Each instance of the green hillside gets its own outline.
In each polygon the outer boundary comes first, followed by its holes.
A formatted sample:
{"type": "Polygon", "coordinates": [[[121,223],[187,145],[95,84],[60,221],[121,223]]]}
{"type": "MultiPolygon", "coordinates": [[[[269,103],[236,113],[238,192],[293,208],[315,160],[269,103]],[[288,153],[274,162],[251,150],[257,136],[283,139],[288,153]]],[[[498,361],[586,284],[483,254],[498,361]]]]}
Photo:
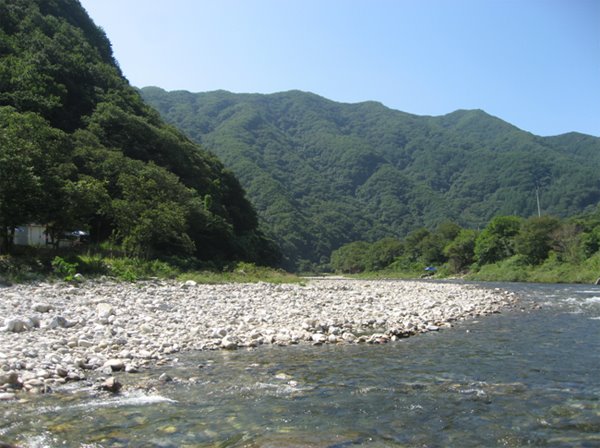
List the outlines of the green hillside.
{"type": "Polygon", "coordinates": [[[223,91],[195,94],[183,91],[167,92],[154,86],[142,89],[143,98],[158,110],[165,119],[218,156],[237,175],[269,231],[282,247],[290,266],[300,267],[325,262],[333,250],[350,241],[375,241],[387,236],[401,237],[421,226],[432,228],[448,219],[468,228],[482,228],[496,215],[516,215],[527,217],[537,214],[536,188],[539,192],[541,212],[561,216],[571,215],[593,208],[600,200],[600,139],[575,133],[552,137],[539,137],[523,131],[480,110],[462,110],[438,117],[417,116],[393,110],[375,102],[352,104],[337,103],[310,93],[293,91],[268,95],[231,93],[223,91]]]}
{"type": "Polygon", "coordinates": [[[77,0],[0,0],[0,253],[10,251],[15,226],[31,222],[47,223],[53,240],[56,244],[66,230],[88,229],[96,242],[110,237],[132,255],[148,257],[161,256],[195,256],[207,260],[245,259],[255,261],[273,260],[273,248],[257,229],[257,216],[238,181],[214,155],[205,151],[163,120],[158,113],[143,102],[138,91],[130,86],[113,58],[111,46],[103,31],[95,26],[77,0]]]}

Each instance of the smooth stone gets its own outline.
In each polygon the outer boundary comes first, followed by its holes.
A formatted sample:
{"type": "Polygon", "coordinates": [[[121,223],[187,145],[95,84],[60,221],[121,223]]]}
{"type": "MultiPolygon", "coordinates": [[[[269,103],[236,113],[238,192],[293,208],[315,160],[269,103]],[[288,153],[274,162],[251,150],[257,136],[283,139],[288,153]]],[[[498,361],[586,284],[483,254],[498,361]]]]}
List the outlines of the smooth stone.
{"type": "Polygon", "coordinates": [[[114,310],[113,306],[107,303],[99,303],[96,308],[96,310],[97,314],[100,319],[106,319],[115,314],[115,310],[114,310]]]}
{"type": "Polygon", "coordinates": [[[52,308],[53,307],[49,304],[45,303],[37,303],[32,306],[33,311],[41,313],[45,313],[49,312],[52,308]]]}
{"type": "Polygon", "coordinates": [[[159,381],[164,382],[172,382],[173,380],[173,379],[170,375],[166,373],[162,373],[159,377],[159,381]]]}
{"type": "Polygon", "coordinates": [[[106,361],[102,367],[103,369],[106,368],[110,368],[112,372],[113,371],[120,371],[125,369],[125,364],[123,360],[119,359],[111,359],[107,361],[106,361]]]}
{"type": "Polygon", "coordinates": [[[9,372],[5,373],[1,373],[0,376],[0,385],[4,384],[8,384],[12,386],[17,386],[20,384],[19,381],[19,376],[17,372],[9,372]]]}
{"type": "Polygon", "coordinates": [[[92,341],[85,339],[80,339],[77,344],[79,347],[86,348],[92,347],[94,345],[92,341]]]}
{"type": "Polygon", "coordinates": [[[35,316],[31,316],[33,317],[30,317],[25,320],[25,324],[28,328],[29,329],[36,328],[40,328],[41,324],[41,322],[39,318],[35,316]]]}
{"type": "Polygon", "coordinates": [[[17,397],[16,396],[14,393],[6,392],[0,392],[0,401],[8,401],[13,400],[17,397]]]}
{"type": "Polygon", "coordinates": [[[5,320],[5,330],[9,332],[18,333],[26,331],[28,327],[25,322],[25,321],[18,319],[9,319],[5,320]]]}
{"type": "Polygon", "coordinates": [[[229,339],[229,336],[225,336],[221,341],[221,347],[226,350],[234,350],[238,348],[238,344],[235,342],[229,339]]]}
{"type": "Polygon", "coordinates": [[[217,329],[213,329],[211,336],[213,338],[222,338],[226,337],[228,333],[226,329],[224,328],[215,328],[217,329]]]}
{"type": "Polygon", "coordinates": [[[139,369],[137,365],[133,364],[127,364],[125,367],[125,372],[130,373],[138,373],[139,371],[139,369]]]}
{"type": "Polygon", "coordinates": [[[316,343],[322,343],[326,342],[327,338],[328,337],[321,333],[315,333],[311,335],[311,340],[316,343]]]}
{"type": "Polygon", "coordinates": [[[45,383],[44,382],[44,381],[38,378],[35,378],[28,380],[24,383],[25,385],[25,387],[43,387],[45,383]]]}
{"type": "Polygon", "coordinates": [[[62,316],[56,316],[51,319],[51,320],[48,326],[52,329],[61,328],[69,328],[75,325],[75,324],[70,322],[65,318],[62,316]]]}
{"type": "Polygon", "coordinates": [[[187,280],[187,281],[183,283],[182,288],[186,289],[189,288],[197,286],[197,282],[196,282],[193,280],[187,280]]]}
{"type": "Polygon", "coordinates": [[[105,382],[104,380],[100,386],[101,389],[110,392],[115,393],[119,392],[122,387],[122,384],[114,377],[110,377],[105,380],[105,382]]]}
{"type": "Polygon", "coordinates": [[[352,333],[350,332],[346,332],[342,334],[342,339],[347,342],[353,342],[356,340],[356,336],[352,333]]]}

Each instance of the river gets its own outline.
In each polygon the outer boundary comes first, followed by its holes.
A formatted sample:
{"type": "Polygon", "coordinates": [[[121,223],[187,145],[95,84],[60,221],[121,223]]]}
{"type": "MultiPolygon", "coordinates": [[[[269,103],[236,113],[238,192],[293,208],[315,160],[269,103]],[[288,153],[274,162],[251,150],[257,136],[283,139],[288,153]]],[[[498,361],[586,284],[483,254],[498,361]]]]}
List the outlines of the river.
{"type": "Polygon", "coordinates": [[[0,440],[9,440],[25,447],[182,447],[502,447],[542,446],[555,447],[600,447],[600,287],[584,285],[494,284],[523,296],[521,306],[496,315],[457,323],[455,327],[383,345],[360,345],[264,347],[251,351],[182,353],[176,366],[139,375],[159,385],[155,390],[91,397],[91,391],[72,385],[57,393],[35,398],[26,403],[0,403],[0,440]],[[165,372],[176,380],[158,384],[157,377],[165,372]]]}

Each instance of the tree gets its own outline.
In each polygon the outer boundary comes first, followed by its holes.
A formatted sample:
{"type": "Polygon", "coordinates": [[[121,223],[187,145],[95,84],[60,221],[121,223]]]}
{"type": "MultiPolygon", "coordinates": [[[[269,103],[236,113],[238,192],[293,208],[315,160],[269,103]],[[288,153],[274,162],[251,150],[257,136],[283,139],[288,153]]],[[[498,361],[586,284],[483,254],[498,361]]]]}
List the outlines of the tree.
{"type": "Polygon", "coordinates": [[[515,245],[516,253],[523,256],[526,262],[533,265],[538,264],[545,260],[552,248],[553,242],[552,235],[560,225],[560,221],[556,218],[548,216],[534,217],[524,220],[518,234],[515,238],[515,245]]]}
{"type": "Polygon", "coordinates": [[[181,184],[177,176],[151,163],[147,164],[137,161],[130,161],[127,168],[120,174],[117,184],[121,191],[120,198],[113,199],[111,206],[112,215],[116,223],[117,235],[123,241],[126,251],[132,255],[144,257],[154,257],[167,254],[189,255],[195,247],[188,233],[189,227],[188,221],[193,205],[201,202],[194,192],[181,184]]]}
{"type": "Polygon", "coordinates": [[[448,257],[448,261],[450,268],[454,273],[458,273],[462,271],[473,263],[475,255],[474,253],[475,243],[477,236],[477,232],[470,229],[462,229],[455,239],[444,248],[444,255],[448,257]]]}
{"type": "Polygon", "coordinates": [[[392,263],[396,258],[402,254],[404,250],[404,246],[401,241],[395,238],[388,237],[380,240],[374,243],[370,246],[367,254],[366,255],[366,269],[369,271],[375,271],[384,269],[392,263]]]}
{"type": "Polygon", "coordinates": [[[196,247],[187,233],[186,210],[179,203],[161,202],[150,208],[143,211],[136,221],[135,225],[129,230],[123,241],[123,247],[129,255],[148,259],[166,255],[191,255],[196,247]]]}
{"type": "Polygon", "coordinates": [[[15,227],[34,221],[36,214],[36,210],[41,192],[41,181],[34,171],[30,158],[17,147],[18,143],[12,141],[0,131],[0,253],[11,253],[15,227]]]}
{"type": "Polygon", "coordinates": [[[338,272],[349,273],[356,273],[363,272],[366,268],[366,260],[370,247],[370,243],[359,241],[347,244],[332,252],[331,259],[331,265],[334,270],[338,272]]]}
{"type": "Polygon", "coordinates": [[[48,210],[47,220],[43,221],[47,224],[47,232],[53,245],[57,247],[68,231],[85,229],[89,231],[90,223],[96,215],[105,215],[108,211],[110,200],[106,187],[106,182],[87,176],[82,176],[78,181],[67,180],[63,182],[54,203],[54,207],[48,210]]]}
{"type": "Polygon", "coordinates": [[[521,225],[522,219],[515,216],[499,216],[492,219],[485,228],[478,236],[475,242],[474,253],[476,259],[479,265],[494,263],[511,256],[515,254],[514,239],[519,232],[521,225]]]}
{"type": "Polygon", "coordinates": [[[57,140],[61,136],[60,132],[54,132],[39,115],[31,113],[20,113],[11,107],[0,107],[0,251],[10,251],[14,234],[14,229],[18,226],[30,223],[40,219],[42,215],[41,211],[48,194],[48,172],[53,165],[54,147],[57,140]]]}

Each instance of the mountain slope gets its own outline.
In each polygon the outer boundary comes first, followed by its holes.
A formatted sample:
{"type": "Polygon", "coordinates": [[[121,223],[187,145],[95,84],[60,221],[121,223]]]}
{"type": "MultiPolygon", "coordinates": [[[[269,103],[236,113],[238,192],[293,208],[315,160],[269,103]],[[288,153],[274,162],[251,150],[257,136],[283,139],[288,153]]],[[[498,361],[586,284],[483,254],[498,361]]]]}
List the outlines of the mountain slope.
{"type": "Polygon", "coordinates": [[[238,181],[214,155],[205,151],[163,120],[158,113],[143,102],[138,91],[130,86],[113,58],[110,42],[76,0],[0,0],[0,174],[0,251],[10,249],[11,233],[15,226],[33,221],[48,223],[52,238],[59,238],[66,229],[89,228],[94,238],[100,240],[111,235],[133,254],[146,256],[167,255],[195,255],[204,259],[225,259],[242,258],[258,260],[272,253],[270,246],[257,229],[257,216],[238,181]]]}
{"type": "Polygon", "coordinates": [[[163,117],[216,154],[236,173],[274,237],[282,245],[291,265],[324,262],[332,250],[349,241],[378,239],[388,235],[400,237],[421,226],[432,227],[446,220],[453,220],[462,225],[477,228],[497,214],[531,215],[537,213],[536,192],[538,187],[544,213],[570,215],[595,205],[600,199],[600,139],[577,134],[546,138],[534,136],[480,110],[463,110],[439,117],[422,117],[389,109],[378,103],[340,104],[309,93],[293,91],[268,95],[231,93],[222,91],[195,94],[183,91],[170,92],[154,87],[141,89],[144,99],[159,110],[163,117]]]}

